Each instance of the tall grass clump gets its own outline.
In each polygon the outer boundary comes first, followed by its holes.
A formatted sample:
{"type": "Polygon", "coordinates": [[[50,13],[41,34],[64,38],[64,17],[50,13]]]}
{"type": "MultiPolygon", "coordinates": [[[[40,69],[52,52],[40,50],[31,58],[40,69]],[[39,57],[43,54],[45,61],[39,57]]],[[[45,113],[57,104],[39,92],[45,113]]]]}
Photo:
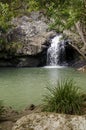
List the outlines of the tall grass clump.
{"type": "Polygon", "coordinates": [[[55,87],[54,86],[50,87],[47,87],[48,91],[48,92],[45,96],[44,94],[43,101],[43,109],[44,111],[53,112],[61,113],[70,114],[81,114],[81,111],[82,105],[84,101],[84,99],[82,97],[82,93],[79,87],[77,87],[73,80],[63,80],[65,81],[57,82],[57,83],[55,87]]]}

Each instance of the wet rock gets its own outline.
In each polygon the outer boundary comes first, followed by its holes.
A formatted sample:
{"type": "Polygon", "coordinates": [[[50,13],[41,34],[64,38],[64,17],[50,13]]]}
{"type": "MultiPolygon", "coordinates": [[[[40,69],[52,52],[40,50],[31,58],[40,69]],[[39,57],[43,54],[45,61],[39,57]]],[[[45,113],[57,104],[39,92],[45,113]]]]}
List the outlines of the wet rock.
{"type": "Polygon", "coordinates": [[[23,117],[17,121],[12,129],[13,130],[86,130],[86,116],[77,116],[65,115],[53,113],[33,113],[29,115],[23,117]]]}
{"type": "Polygon", "coordinates": [[[33,110],[37,107],[33,104],[30,105],[25,108],[25,111],[29,110],[33,110]]]}

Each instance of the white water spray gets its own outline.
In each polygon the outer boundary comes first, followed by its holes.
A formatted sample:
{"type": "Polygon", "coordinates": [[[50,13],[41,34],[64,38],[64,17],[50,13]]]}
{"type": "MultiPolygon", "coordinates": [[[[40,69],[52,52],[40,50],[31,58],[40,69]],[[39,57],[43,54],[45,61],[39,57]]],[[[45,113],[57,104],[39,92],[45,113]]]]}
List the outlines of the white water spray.
{"type": "Polygon", "coordinates": [[[61,41],[62,35],[58,35],[54,37],[51,42],[51,46],[49,48],[47,52],[47,64],[51,66],[57,66],[58,64],[59,58],[59,54],[61,50],[62,52],[65,48],[64,47],[64,43],[65,42],[61,41]],[[60,45],[60,43],[61,43],[61,44],[60,45]]]}

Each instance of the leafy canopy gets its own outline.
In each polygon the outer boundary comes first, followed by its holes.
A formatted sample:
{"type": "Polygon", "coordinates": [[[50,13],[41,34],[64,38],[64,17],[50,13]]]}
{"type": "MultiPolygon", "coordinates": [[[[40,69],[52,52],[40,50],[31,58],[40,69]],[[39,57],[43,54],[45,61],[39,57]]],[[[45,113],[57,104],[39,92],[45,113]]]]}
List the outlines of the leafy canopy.
{"type": "Polygon", "coordinates": [[[41,2],[41,0],[37,0],[37,2],[39,1],[39,4],[41,8],[45,9],[48,16],[49,17],[53,18],[54,20],[53,25],[52,23],[52,28],[56,28],[56,27],[59,23],[59,26],[61,29],[62,30],[66,29],[64,28],[68,29],[72,26],[78,21],[82,21],[82,22],[86,23],[86,1],[84,0],[42,0],[41,2]]]}
{"type": "Polygon", "coordinates": [[[10,22],[8,21],[10,21],[12,16],[12,12],[10,12],[9,7],[9,6],[6,2],[4,5],[1,1],[0,4],[0,28],[7,29],[8,29],[9,25],[10,27],[10,22]]]}
{"type": "Polygon", "coordinates": [[[85,25],[86,21],[86,1],[84,0],[22,0],[24,1],[20,0],[1,0],[0,5],[0,27],[7,28],[9,27],[9,22],[11,18],[26,12],[29,12],[39,10],[43,10],[48,17],[49,18],[55,19],[53,21],[52,19],[52,24],[51,29],[55,29],[56,28],[60,30],[61,31],[63,31],[65,28],[68,29],[72,26],[78,21],[80,21],[84,23],[85,25]],[[58,25],[60,26],[57,26],[58,25]]]}

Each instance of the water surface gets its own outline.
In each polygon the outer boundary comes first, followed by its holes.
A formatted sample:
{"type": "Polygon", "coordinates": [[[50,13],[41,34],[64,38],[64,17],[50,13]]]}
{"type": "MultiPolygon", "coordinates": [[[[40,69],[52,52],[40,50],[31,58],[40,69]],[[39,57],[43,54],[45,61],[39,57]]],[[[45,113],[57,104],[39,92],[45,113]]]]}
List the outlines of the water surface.
{"type": "Polygon", "coordinates": [[[86,74],[84,73],[79,72],[74,69],[68,68],[48,68],[44,67],[46,68],[0,68],[0,100],[3,100],[5,105],[8,105],[14,107],[16,109],[22,109],[26,106],[33,103],[33,104],[37,104],[36,105],[41,103],[42,95],[46,93],[46,87],[48,83],[52,85],[52,84],[56,83],[58,79],[71,78],[73,78],[81,88],[85,91],[86,91],[86,83],[85,85],[86,79],[86,74]]]}

